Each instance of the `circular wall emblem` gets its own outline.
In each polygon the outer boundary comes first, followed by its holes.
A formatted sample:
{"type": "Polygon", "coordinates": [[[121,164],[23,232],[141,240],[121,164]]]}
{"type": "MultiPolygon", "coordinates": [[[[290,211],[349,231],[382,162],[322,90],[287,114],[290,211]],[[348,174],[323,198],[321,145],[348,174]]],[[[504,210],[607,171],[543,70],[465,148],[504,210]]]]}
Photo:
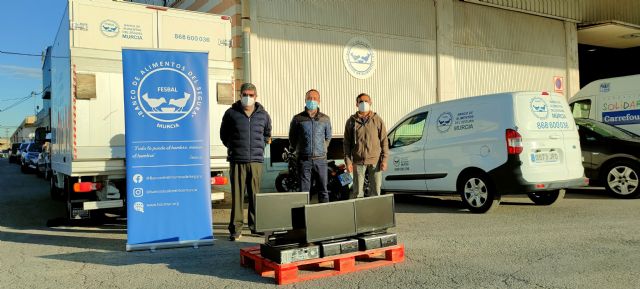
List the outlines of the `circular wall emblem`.
{"type": "Polygon", "coordinates": [[[173,68],[158,68],[146,74],[140,81],[137,92],[137,99],[143,112],[153,119],[162,122],[174,122],[182,119],[188,115],[194,108],[196,104],[195,97],[196,93],[196,89],[194,84],[188,76],[180,70],[173,68]],[[168,87],[167,83],[172,83],[168,87]]]}
{"type": "Polygon", "coordinates": [[[368,40],[362,37],[353,37],[346,45],[343,52],[343,60],[345,67],[350,74],[354,77],[361,79],[369,78],[375,71],[377,64],[376,52],[368,40]]]}
{"type": "Polygon", "coordinates": [[[100,25],[100,29],[103,35],[107,36],[108,37],[116,37],[119,33],[119,27],[118,23],[112,20],[104,20],[100,25]]]}
{"type": "Polygon", "coordinates": [[[443,112],[437,119],[437,127],[438,131],[443,132],[441,133],[447,132],[450,128],[452,124],[453,117],[452,113],[448,112],[443,112]]]}
{"type": "Polygon", "coordinates": [[[534,97],[530,102],[530,109],[536,117],[543,119],[548,117],[548,108],[547,104],[545,100],[539,97],[534,97]]]}

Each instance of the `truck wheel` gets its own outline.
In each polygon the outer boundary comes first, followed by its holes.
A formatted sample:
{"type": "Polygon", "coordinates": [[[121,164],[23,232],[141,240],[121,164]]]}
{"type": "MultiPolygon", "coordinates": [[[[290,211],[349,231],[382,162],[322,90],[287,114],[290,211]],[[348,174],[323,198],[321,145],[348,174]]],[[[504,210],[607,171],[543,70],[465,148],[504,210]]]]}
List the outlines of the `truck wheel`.
{"type": "Polygon", "coordinates": [[[556,191],[538,192],[528,193],[528,197],[537,205],[547,206],[553,204],[557,201],[563,199],[565,194],[565,190],[554,190],[556,191]]]}
{"type": "Polygon", "coordinates": [[[604,182],[606,190],[615,197],[628,199],[637,197],[640,195],[639,180],[639,173],[638,164],[627,161],[618,161],[607,167],[604,171],[606,175],[604,175],[604,182]]]}
{"type": "Polygon", "coordinates": [[[492,188],[491,184],[485,176],[477,173],[471,173],[460,179],[458,187],[458,192],[460,193],[464,206],[473,213],[485,213],[498,206],[500,202],[500,195],[492,188]]]}

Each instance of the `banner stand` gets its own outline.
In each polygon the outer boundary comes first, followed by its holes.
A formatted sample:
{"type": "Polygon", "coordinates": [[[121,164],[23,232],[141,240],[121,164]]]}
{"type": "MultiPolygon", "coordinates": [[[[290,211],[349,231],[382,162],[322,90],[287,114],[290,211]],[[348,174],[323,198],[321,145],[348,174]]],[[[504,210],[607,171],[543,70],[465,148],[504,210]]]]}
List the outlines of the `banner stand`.
{"type": "Polygon", "coordinates": [[[208,52],[167,51],[152,49],[130,49],[122,48],[125,122],[127,205],[127,236],[126,251],[183,247],[196,247],[213,244],[210,168],[210,144],[208,52]]]}
{"type": "Polygon", "coordinates": [[[190,241],[167,242],[165,243],[141,244],[134,245],[128,244],[126,246],[126,251],[130,252],[131,251],[136,251],[149,250],[154,251],[157,249],[178,248],[183,247],[193,247],[196,249],[202,246],[209,246],[213,245],[213,240],[205,240],[195,241],[190,240],[190,241]]]}

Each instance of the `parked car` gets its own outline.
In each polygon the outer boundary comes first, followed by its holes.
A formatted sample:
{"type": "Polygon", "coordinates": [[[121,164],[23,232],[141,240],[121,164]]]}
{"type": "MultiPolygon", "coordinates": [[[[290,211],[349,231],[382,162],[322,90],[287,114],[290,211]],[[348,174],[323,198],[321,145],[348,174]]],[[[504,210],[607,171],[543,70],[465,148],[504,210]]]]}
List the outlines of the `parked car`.
{"type": "Polygon", "coordinates": [[[9,155],[9,163],[17,163],[19,159],[19,154],[18,154],[21,143],[13,143],[10,150],[9,155]]]}
{"type": "Polygon", "coordinates": [[[22,155],[25,151],[27,148],[29,144],[29,142],[22,142],[19,147],[17,151],[16,159],[16,163],[21,165],[22,163],[22,159],[23,159],[22,155]]]}
{"type": "Polygon", "coordinates": [[[499,203],[502,194],[527,194],[534,203],[540,205],[550,205],[563,197],[565,187],[586,185],[582,166],[578,132],[566,101],[559,94],[542,92],[516,92],[472,97],[428,105],[411,112],[393,127],[388,135],[390,143],[390,162],[387,171],[383,172],[383,190],[400,193],[458,193],[469,210],[475,213],[484,213],[499,203]]]}
{"type": "Polygon", "coordinates": [[[592,185],[600,186],[604,186],[607,191],[615,197],[624,198],[637,198],[640,194],[639,182],[640,168],[640,136],[627,130],[590,119],[575,119],[577,125],[578,125],[583,158],[583,164],[586,176],[590,178],[592,185]]]}
{"type": "Polygon", "coordinates": [[[28,173],[37,170],[37,166],[38,158],[42,150],[42,144],[33,142],[30,142],[25,150],[21,155],[21,172],[28,173]]]}

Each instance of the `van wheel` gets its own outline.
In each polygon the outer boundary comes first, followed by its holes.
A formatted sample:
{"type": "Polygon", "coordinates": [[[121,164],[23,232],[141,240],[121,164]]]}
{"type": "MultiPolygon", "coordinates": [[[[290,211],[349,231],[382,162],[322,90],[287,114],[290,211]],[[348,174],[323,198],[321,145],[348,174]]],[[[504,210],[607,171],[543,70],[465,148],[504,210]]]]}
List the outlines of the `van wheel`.
{"type": "Polygon", "coordinates": [[[635,198],[640,195],[639,170],[637,164],[626,161],[618,161],[607,167],[605,171],[604,182],[606,190],[615,197],[622,198],[635,198]]]}
{"type": "Polygon", "coordinates": [[[485,213],[498,206],[500,202],[500,197],[491,186],[486,177],[479,174],[471,174],[461,179],[458,188],[460,194],[464,205],[468,209],[473,213],[485,213]]]}
{"type": "Polygon", "coordinates": [[[565,190],[556,190],[554,191],[540,192],[528,193],[528,197],[537,205],[547,206],[553,204],[557,201],[563,199],[565,194],[565,190]]]}

